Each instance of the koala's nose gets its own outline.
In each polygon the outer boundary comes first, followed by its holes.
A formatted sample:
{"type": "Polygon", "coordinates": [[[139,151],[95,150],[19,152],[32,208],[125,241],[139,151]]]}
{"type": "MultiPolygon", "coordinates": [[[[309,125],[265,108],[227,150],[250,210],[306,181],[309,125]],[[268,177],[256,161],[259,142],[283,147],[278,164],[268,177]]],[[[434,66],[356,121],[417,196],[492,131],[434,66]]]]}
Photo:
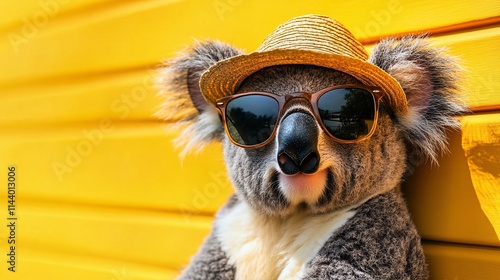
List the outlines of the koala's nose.
{"type": "Polygon", "coordinates": [[[318,128],[312,115],[301,112],[294,112],[284,118],[280,125],[278,133],[278,163],[283,173],[291,175],[301,172],[308,174],[316,172],[319,166],[320,158],[317,150],[318,136],[318,128]]]}

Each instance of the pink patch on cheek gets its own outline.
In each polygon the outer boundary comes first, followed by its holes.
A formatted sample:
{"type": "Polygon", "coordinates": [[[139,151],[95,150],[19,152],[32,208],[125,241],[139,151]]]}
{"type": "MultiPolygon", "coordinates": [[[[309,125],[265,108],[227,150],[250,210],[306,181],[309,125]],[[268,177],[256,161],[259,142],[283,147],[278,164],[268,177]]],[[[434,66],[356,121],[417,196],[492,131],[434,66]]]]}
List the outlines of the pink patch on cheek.
{"type": "Polygon", "coordinates": [[[325,169],[317,172],[313,174],[309,174],[299,173],[295,175],[286,175],[281,173],[279,176],[280,186],[282,191],[285,196],[292,204],[296,204],[302,202],[315,203],[319,198],[322,194],[326,184],[327,173],[325,169]]]}

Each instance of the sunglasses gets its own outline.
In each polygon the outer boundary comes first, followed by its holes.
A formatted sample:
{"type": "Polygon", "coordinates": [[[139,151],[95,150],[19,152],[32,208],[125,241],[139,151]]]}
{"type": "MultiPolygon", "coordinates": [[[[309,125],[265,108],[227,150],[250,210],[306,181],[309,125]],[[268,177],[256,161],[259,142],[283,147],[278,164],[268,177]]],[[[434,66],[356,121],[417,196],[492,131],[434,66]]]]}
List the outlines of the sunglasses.
{"type": "Polygon", "coordinates": [[[340,85],[323,89],[315,93],[294,93],[282,96],[264,92],[251,92],[237,94],[221,98],[216,101],[216,106],[222,118],[226,132],[230,139],[235,145],[245,148],[256,148],[261,147],[269,143],[275,134],[286,103],[295,98],[302,98],[309,101],[313,109],[314,116],[326,134],[334,140],[341,143],[354,143],[362,141],[368,138],[374,133],[378,117],[379,103],[384,94],[380,88],[357,85],[340,85]]]}

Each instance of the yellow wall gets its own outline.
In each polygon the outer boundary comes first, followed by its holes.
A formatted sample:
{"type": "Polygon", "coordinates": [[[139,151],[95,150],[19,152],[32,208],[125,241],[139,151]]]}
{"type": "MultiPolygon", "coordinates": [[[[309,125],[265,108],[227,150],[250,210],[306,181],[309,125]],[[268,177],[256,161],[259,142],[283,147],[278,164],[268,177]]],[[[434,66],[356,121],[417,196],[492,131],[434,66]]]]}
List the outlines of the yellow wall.
{"type": "Polygon", "coordinates": [[[500,85],[500,2],[496,0],[480,1],[411,1],[407,0],[339,1],[159,0],[155,1],[81,0],[0,1],[0,183],[0,279],[172,279],[195,252],[210,228],[213,214],[232,191],[227,181],[218,144],[213,144],[198,155],[189,156],[181,162],[170,142],[178,132],[165,130],[152,115],[160,102],[151,86],[155,66],[163,59],[171,57],[195,38],[217,38],[252,52],[276,25],[292,17],[308,13],[326,14],[342,22],[370,48],[380,37],[426,31],[437,45],[448,46],[451,52],[459,56],[469,71],[469,103],[476,113],[461,118],[464,128],[462,133],[451,133],[451,154],[442,158],[440,166],[417,165],[414,178],[404,185],[414,218],[423,237],[433,279],[495,279],[500,273],[500,96],[497,89],[500,85]],[[9,230],[6,225],[15,220],[16,272],[8,272],[9,230]],[[8,167],[15,167],[16,191],[15,212],[8,216],[8,167]]]}

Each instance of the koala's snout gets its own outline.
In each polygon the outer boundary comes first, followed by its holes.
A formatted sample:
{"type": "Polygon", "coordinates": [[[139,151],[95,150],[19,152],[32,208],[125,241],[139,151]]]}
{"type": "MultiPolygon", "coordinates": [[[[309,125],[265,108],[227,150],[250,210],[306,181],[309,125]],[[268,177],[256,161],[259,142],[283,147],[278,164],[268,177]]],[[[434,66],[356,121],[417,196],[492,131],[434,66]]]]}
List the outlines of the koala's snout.
{"type": "Polygon", "coordinates": [[[282,172],[288,175],[292,175],[301,172],[311,174],[317,171],[319,166],[320,158],[317,148],[318,140],[318,129],[314,117],[308,113],[300,112],[295,112],[286,116],[281,122],[278,133],[278,163],[282,172]]]}

